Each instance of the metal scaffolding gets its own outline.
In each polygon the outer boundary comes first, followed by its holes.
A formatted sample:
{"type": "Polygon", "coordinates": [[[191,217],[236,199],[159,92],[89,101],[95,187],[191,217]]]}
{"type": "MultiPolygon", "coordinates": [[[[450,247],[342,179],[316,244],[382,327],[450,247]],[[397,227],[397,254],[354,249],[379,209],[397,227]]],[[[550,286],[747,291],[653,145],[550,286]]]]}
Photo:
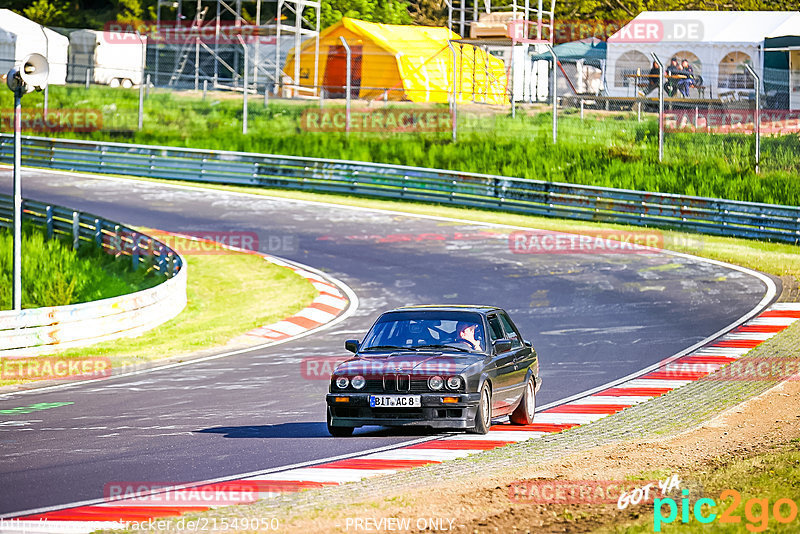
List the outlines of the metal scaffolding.
{"type": "MultiPolygon", "coordinates": [[[[284,73],[282,69],[287,53],[293,48],[297,55],[304,39],[315,38],[315,58],[319,56],[319,29],[321,5],[319,0],[158,0],[155,38],[151,38],[148,65],[152,67],[152,79],[155,85],[198,89],[209,82],[214,88],[243,89],[245,77],[249,90],[277,92],[283,85],[297,85],[301,74],[297,64],[294,73],[284,73]],[[249,63],[247,77],[243,73],[242,66],[249,63]],[[162,17],[166,10],[170,17],[162,17]],[[170,15],[174,9],[174,21],[170,15]],[[313,16],[307,11],[313,9],[313,16]]],[[[316,58],[314,71],[315,78],[319,64],[316,58]]]]}
{"type": "Polygon", "coordinates": [[[545,8],[544,0],[537,0],[535,7],[531,6],[531,0],[514,0],[509,4],[492,7],[492,0],[445,0],[448,10],[448,28],[462,36],[467,37],[465,33],[470,23],[479,22],[481,12],[488,14],[495,12],[513,13],[513,18],[517,21],[517,14],[521,15],[519,19],[528,22],[535,22],[536,32],[529,37],[542,41],[548,41],[553,45],[555,0],[549,0],[549,10],[545,8]]]}

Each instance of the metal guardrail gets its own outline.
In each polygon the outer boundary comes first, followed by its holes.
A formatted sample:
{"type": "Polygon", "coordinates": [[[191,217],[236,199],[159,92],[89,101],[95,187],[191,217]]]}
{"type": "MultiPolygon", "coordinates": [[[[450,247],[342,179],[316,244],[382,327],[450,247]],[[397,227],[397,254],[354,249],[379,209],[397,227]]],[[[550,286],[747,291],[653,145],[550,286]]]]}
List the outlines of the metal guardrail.
{"type": "MultiPolygon", "coordinates": [[[[113,221],[59,206],[26,199],[23,203],[23,222],[43,227],[48,238],[59,237],[71,240],[74,250],[84,246],[98,247],[115,256],[129,256],[134,269],[145,268],[157,271],[166,280],[157,286],[126,295],[73,305],[49,307],[0,312],[0,356],[30,356],[140,333],[159,325],[177,315],[186,306],[186,273],[183,261],[179,254],[159,241],[113,221]]],[[[8,228],[12,225],[13,207],[11,196],[0,195],[0,227],[8,228]]]]}
{"type": "MultiPolygon", "coordinates": [[[[223,151],[31,137],[23,137],[23,163],[28,166],[99,173],[323,192],[341,193],[430,202],[591,221],[677,229],[714,235],[760,239],[796,244],[800,241],[800,208],[796,207],[550,182],[491,175],[362,162],[223,151]]],[[[13,138],[0,134],[0,162],[11,162],[13,138]]]]}

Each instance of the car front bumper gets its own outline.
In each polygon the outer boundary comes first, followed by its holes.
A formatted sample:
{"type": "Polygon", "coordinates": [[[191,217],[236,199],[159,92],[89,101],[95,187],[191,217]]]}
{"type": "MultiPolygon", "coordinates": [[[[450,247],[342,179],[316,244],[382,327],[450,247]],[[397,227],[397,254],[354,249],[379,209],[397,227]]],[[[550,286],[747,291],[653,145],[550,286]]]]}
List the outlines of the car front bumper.
{"type": "Polygon", "coordinates": [[[480,398],[480,393],[459,393],[421,394],[421,407],[415,408],[404,407],[400,408],[370,408],[370,399],[371,393],[327,394],[326,401],[331,414],[330,426],[343,427],[358,427],[366,425],[393,426],[424,426],[443,429],[464,429],[473,428],[480,398]],[[444,403],[443,398],[456,398],[457,402],[444,403]],[[347,397],[347,402],[335,401],[347,397]]]}

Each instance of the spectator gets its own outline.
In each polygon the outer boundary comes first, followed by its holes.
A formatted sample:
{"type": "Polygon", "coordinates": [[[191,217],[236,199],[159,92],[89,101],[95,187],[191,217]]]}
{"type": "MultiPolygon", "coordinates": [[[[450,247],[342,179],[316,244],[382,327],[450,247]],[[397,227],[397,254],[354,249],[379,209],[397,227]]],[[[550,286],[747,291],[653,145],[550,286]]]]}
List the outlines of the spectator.
{"type": "Polygon", "coordinates": [[[645,91],[644,92],[645,96],[658,87],[659,79],[659,67],[658,63],[654,61],[652,67],[648,73],[648,83],[645,87],[645,91]]]}
{"type": "Polygon", "coordinates": [[[681,67],[677,74],[685,77],[678,80],[677,85],[678,89],[683,97],[688,98],[689,96],[689,89],[694,83],[694,72],[692,67],[689,63],[687,59],[683,59],[681,63],[681,67]]]}
{"type": "Polygon", "coordinates": [[[680,71],[680,67],[677,56],[671,59],[670,65],[666,69],[667,79],[665,83],[665,90],[668,96],[673,97],[677,89],[677,77],[680,71]]]}

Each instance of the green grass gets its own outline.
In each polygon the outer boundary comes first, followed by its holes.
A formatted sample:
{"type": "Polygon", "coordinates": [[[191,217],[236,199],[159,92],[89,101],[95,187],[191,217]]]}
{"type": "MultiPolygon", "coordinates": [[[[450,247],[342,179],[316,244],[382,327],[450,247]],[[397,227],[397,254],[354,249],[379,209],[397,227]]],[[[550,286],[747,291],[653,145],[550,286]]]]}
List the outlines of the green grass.
{"type": "MultiPolygon", "coordinates": [[[[58,239],[46,240],[42,230],[26,226],[23,230],[22,293],[22,308],[32,308],[73,304],[118,296],[154,286],[163,280],[155,274],[144,269],[133,271],[129,261],[106,254],[95,247],[84,245],[77,252],[72,250],[71,243],[58,239]]],[[[10,232],[3,230],[0,234],[0,309],[12,309],[12,237],[10,232]]]]}
{"type": "MultiPolygon", "coordinates": [[[[101,356],[110,358],[112,368],[144,363],[162,359],[181,356],[205,349],[217,349],[239,335],[252,329],[287,317],[306,307],[319,293],[309,282],[289,269],[271,264],[258,255],[231,253],[218,255],[184,255],[187,263],[187,306],[176,318],[140,336],[101,343],[84,348],[66,350],[58,353],[58,358],[69,359],[101,356]]],[[[0,381],[0,386],[14,384],[19,381],[0,381]]]]}
{"type": "MultiPolygon", "coordinates": [[[[402,133],[323,133],[302,131],[299,119],[304,109],[319,107],[301,102],[273,101],[265,108],[259,97],[253,97],[249,109],[249,136],[241,133],[241,98],[227,93],[213,93],[203,102],[197,93],[154,91],[146,102],[145,128],[136,132],[138,91],[93,87],[87,92],[83,87],[51,87],[50,108],[92,108],[104,111],[104,129],[90,133],[64,133],[59,136],[99,140],[284,154],[413,165],[573,183],[791,205],[800,205],[800,135],[762,138],[762,175],[753,173],[753,136],[741,134],[667,133],[665,145],[666,164],[657,163],[657,128],[654,120],[638,123],[632,113],[589,112],[584,122],[572,113],[563,113],[559,125],[559,142],[554,146],[550,140],[551,114],[520,112],[515,120],[509,117],[506,110],[473,107],[460,115],[458,143],[450,143],[450,132],[418,134],[402,133]]],[[[25,96],[25,107],[41,107],[42,95],[34,94],[25,96]]],[[[10,109],[10,92],[0,92],[0,108],[10,109]]]]}
{"type": "MultiPolygon", "coordinates": [[[[674,533],[704,534],[710,531],[726,533],[755,532],[776,532],[797,533],[799,523],[797,518],[787,524],[782,524],[775,520],[773,509],[778,499],[791,499],[797,508],[800,504],[800,452],[795,443],[747,458],[738,458],[723,462],[693,479],[693,486],[703,488],[703,495],[689,494],[689,504],[693,507],[698,498],[712,498],[717,506],[703,506],[704,515],[717,514],[717,519],[708,525],[697,521],[690,510],[688,523],[682,523],[680,498],[676,498],[677,517],[672,523],[662,525],[661,532],[674,533]],[[723,490],[735,490],[741,496],[737,507],[732,498],[720,499],[723,490]],[[720,516],[726,509],[731,518],[739,517],[739,523],[721,523],[720,516]],[[748,506],[749,499],[757,499],[767,503],[766,516],[762,515],[761,504],[748,506]]],[[[654,517],[649,511],[642,514],[643,518],[631,524],[599,529],[600,532],[611,532],[617,534],[629,534],[650,533],[654,532],[654,517]]],[[[784,503],[781,514],[787,516],[790,510],[788,505],[784,503]]],[[[665,518],[669,511],[669,504],[661,506],[665,518]]]]}

